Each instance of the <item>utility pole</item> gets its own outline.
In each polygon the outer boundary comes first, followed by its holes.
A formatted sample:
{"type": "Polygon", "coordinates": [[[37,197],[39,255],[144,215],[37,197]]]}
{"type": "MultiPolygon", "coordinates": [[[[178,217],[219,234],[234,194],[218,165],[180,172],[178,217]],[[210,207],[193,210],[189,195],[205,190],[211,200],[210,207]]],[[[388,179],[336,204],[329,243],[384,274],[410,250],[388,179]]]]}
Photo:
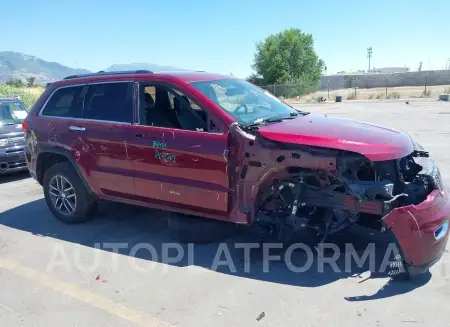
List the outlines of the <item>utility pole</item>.
{"type": "Polygon", "coordinates": [[[368,71],[370,71],[371,67],[371,63],[372,51],[372,47],[368,47],[367,49],[368,65],[368,71]]]}

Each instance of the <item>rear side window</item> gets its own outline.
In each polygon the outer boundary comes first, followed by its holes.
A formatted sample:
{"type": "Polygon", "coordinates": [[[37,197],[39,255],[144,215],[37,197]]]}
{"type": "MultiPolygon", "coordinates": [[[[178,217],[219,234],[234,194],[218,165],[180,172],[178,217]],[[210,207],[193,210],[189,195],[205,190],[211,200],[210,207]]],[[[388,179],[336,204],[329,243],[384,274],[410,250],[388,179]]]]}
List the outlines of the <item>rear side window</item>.
{"type": "Polygon", "coordinates": [[[82,107],[80,99],[80,95],[83,89],[83,86],[76,86],[72,87],[67,87],[59,89],[52,95],[50,99],[45,106],[42,114],[46,116],[60,117],[77,118],[81,118],[82,107]]]}
{"type": "Polygon", "coordinates": [[[132,97],[133,83],[125,83],[115,83],[95,84],[90,86],[85,98],[84,103],[83,118],[96,120],[107,121],[131,123],[133,118],[133,101],[132,97]]]}

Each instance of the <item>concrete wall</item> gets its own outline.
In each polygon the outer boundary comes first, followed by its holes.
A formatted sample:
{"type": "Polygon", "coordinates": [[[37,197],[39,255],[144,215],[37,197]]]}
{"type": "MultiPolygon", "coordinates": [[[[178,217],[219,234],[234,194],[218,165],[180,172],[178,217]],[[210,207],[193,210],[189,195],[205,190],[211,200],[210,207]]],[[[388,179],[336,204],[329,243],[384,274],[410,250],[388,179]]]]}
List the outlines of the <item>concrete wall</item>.
{"type": "Polygon", "coordinates": [[[386,74],[356,75],[339,75],[323,76],[321,77],[320,88],[322,90],[332,89],[332,90],[349,88],[350,87],[366,88],[393,87],[408,86],[441,85],[450,85],[450,70],[437,70],[433,71],[418,71],[402,73],[386,74]]]}

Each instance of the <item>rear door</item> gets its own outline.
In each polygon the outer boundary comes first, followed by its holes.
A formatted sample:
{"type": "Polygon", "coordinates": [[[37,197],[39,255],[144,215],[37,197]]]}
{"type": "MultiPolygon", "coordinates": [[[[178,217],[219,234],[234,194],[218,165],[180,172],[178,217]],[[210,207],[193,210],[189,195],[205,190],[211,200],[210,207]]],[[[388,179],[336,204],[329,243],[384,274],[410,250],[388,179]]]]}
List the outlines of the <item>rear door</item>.
{"type": "MultiPolygon", "coordinates": [[[[70,144],[73,144],[72,134],[69,130],[70,122],[75,119],[80,119],[82,116],[82,100],[87,88],[85,85],[73,85],[58,88],[53,91],[41,110],[38,115],[29,120],[30,125],[29,128],[30,133],[27,133],[27,140],[29,155],[28,159],[30,168],[37,166],[38,155],[42,152],[53,152],[60,153],[67,156],[75,161],[75,152],[70,144]]],[[[82,171],[83,178],[88,179],[87,175],[82,171]]]]}
{"type": "MultiPolygon", "coordinates": [[[[222,214],[227,212],[229,183],[228,174],[228,131],[187,130],[171,127],[149,126],[152,114],[155,109],[147,109],[150,119],[144,119],[144,103],[140,103],[139,107],[142,124],[135,124],[134,129],[134,139],[130,144],[128,153],[133,163],[133,171],[136,195],[145,201],[188,209],[222,214]]],[[[140,89],[139,99],[144,99],[145,83],[142,83],[140,89]]],[[[154,101],[156,105],[163,102],[156,98],[154,101]]],[[[169,106],[167,110],[173,109],[167,101],[162,101],[169,106]]],[[[218,125],[217,120],[213,125],[218,125]]],[[[151,88],[156,86],[153,83],[151,88]]]]}
{"type": "Polygon", "coordinates": [[[72,119],[69,123],[68,129],[71,134],[71,146],[76,159],[89,179],[90,186],[99,194],[123,198],[131,198],[134,193],[134,186],[130,162],[127,157],[127,137],[130,133],[133,114],[133,82],[115,82],[99,83],[88,85],[83,100],[82,119],[72,119]]]}

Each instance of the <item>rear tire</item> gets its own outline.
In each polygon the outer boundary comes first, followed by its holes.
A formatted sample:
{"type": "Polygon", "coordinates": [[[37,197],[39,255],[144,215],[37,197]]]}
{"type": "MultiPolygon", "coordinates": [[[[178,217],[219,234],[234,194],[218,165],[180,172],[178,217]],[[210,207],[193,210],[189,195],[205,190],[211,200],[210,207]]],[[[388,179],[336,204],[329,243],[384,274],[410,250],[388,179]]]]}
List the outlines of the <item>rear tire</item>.
{"type": "Polygon", "coordinates": [[[45,199],[49,208],[55,217],[63,222],[72,224],[84,222],[93,218],[95,213],[96,205],[95,199],[88,191],[77,173],[70,162],[61,162],[50,167],[44,175],[43,184],[45,199]]]}
{"type": "Polygon", "coordinates": [[[224,239],[232,235],[236,228],[236,224],[211,219],[198,217],[176,213],[170,213],[168,220],[168,228],[170,237],[182,243],[193,243],[202,244],[214,242],[224,239]]]}

